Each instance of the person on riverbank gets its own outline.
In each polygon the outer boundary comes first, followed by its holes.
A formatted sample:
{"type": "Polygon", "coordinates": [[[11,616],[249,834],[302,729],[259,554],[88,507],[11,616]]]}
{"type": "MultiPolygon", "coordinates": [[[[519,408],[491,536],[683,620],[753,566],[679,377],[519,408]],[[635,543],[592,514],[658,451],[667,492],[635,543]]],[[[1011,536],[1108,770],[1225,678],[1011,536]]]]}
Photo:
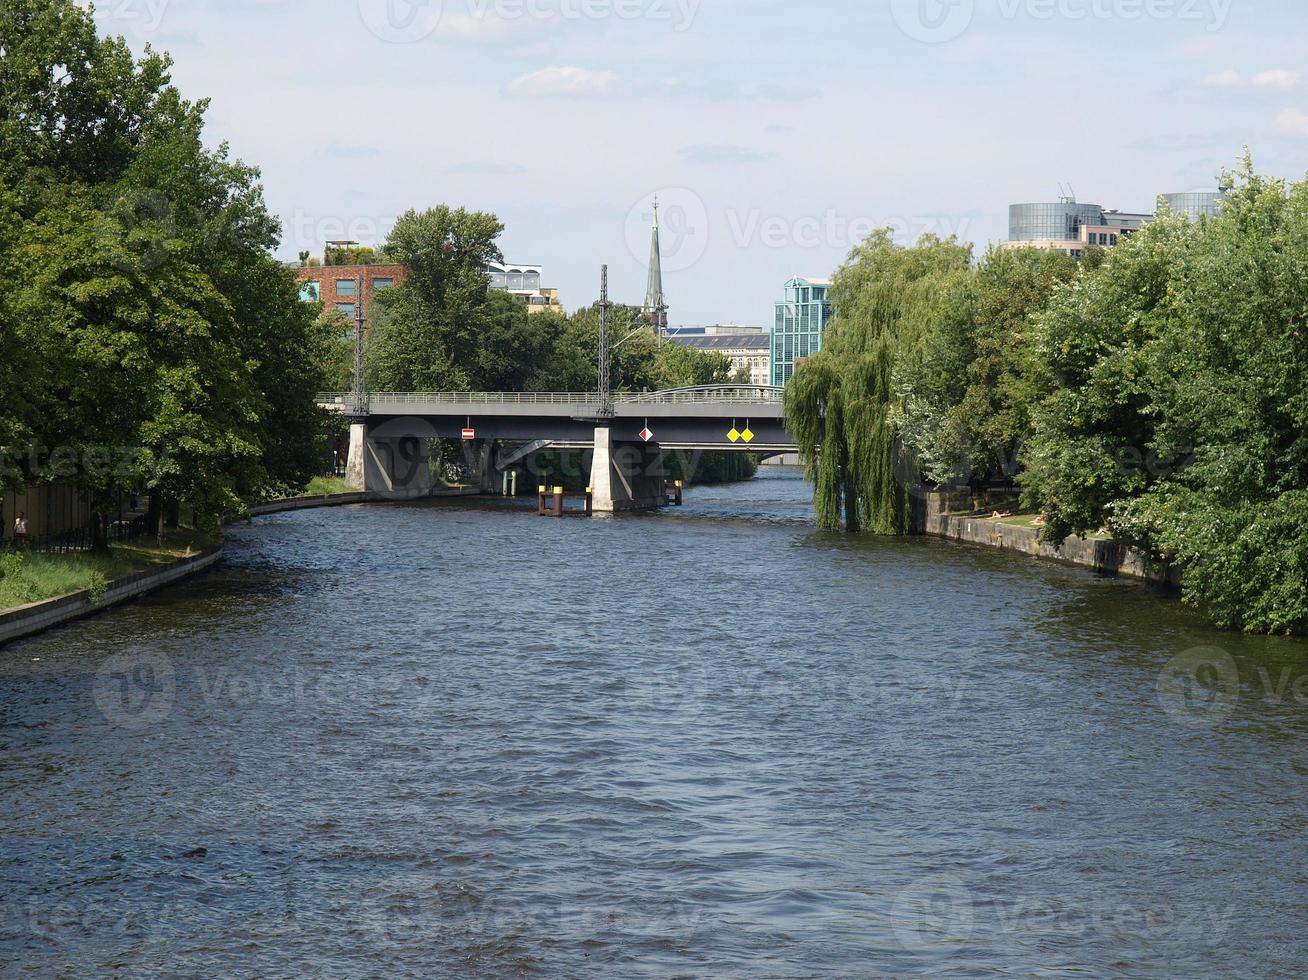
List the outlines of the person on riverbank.
{"type": "Polygon", "coordinates": [[[25,512],[19,512],[15,520],[14,527],[14,537],[16,546],[20,548],[25,548],[27,544],[29,535],[27,522],[25,512]]]}

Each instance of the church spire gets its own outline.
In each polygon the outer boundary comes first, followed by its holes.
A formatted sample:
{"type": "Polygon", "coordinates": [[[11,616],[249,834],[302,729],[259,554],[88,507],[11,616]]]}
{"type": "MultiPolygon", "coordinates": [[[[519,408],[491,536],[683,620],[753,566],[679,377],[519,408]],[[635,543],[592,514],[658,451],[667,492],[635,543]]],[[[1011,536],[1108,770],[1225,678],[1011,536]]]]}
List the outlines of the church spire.
{"type": "Polygon", "coordinates": [[[667,307],[662,278],[658,212],[658,200],[656,196],[653,203],[653,216],[651,246],[646,295],[643,312],[658,336],[665,335],[668,326],[667,307]]]}

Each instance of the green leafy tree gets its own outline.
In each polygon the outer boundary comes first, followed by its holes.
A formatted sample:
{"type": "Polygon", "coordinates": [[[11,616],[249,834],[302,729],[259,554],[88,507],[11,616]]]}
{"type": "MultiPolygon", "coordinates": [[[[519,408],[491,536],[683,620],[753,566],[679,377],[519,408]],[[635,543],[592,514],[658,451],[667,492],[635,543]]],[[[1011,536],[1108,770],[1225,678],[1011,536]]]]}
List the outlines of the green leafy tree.
{"type": "Polygon", "coordinates": [[[504,227],[494,215],[441,206],[421,212],[409,210],[396,221],[383,250],[410,271],[405,281],[378,295],[373,304],[369,370],[371,387],[377,390],[446,390],[471,388],[478,379],[475,366],[481,349],[481,331],[503,310],[487,309],[491,302],[485,268],[488,262],[503,260],[496,241],[504,227]]]}
{"type": "Polygon", "coordinates": [[[6,219],[0,247],[20,284],[0,311],[6,329],[17,336],[18,394],[5,397],[0,423],[59,451],[25,477],[76,482],[106,514],[119,494],[144,487],[189,504],[208,525],[272,485],[301,483],[313,474],[324,420],[312,398],[324,377],[324,346],[310,311],[299,303],[292,274],[271,257],[279,229],[264,204],[256,170],[231,159],[225,146],[209,152],[201,140],[206,102],[188,103],[170,83],[168,57],[149,51],[137,61],[121,38],[99,39],[90,13],[70,0],[17,0],[0,8],[0,207],[6,219]]]}
{"type": "Polygon", "coordinates": [[[896,424],[930,480],[941,484],[964,483],[973,478],[1013,478],[1018,472],[1020,454],[1032,432],[1034,408],[1051,392],[1051,380],[1034,341],[1032,317],[1043,310],[1059,285],[1072,281],[1081,266],[1067,253],[1033,249],[991,249],[971,274],[955,277],[933,310],[919,352],[898,362],[896,381],[903,405],[896,424]]]}
{"type": "Polygon", "coordinates": [[[1219,218],[1190,224],[1180,217],[1165,218],[1110,254],[1079,291],[1056,300],[1044,320],[1048,356],[1062,383],[1039,418],[1038,448],[1026,477],[1029,494],[1049,511],[1054,533],[1081,533],[1107,521],[1119,537],[1183,568],[1185,599],[1205,609],[1218,625],[1264,632],[1308,631],[1308,344],[1308,180],[1291,186],[1260,177],[1247,157],[1239,173],[1224,175],[1232,188],[1219,218]]]}
{"type": "Polygon", "coordinates": [[[663,388],[677,388],[727,384],[733,383],[731,359],[723,354],[665,342],[658,351],[656,368],[663,388]]]}
{"type": "Polygon", "coordinates": [[[901,534],[913,529],[914,519],[910,486],[916,479],[916,462],[905,458],[896,424],[903,406],[894,382],[897,364],[919,357],[933,316],[968,270],[971,250],[954,240],[927,235],[911,248],[897,247],[888,228],[876,232],[855,250],[836,275],[831,294],[837,315],[828,328],[822,352],[799,368],[786,391],[786,416],[816,489],[819,525],[829,529],[844,525],[852,531],[864,526],[878,533],[901,534]]]}

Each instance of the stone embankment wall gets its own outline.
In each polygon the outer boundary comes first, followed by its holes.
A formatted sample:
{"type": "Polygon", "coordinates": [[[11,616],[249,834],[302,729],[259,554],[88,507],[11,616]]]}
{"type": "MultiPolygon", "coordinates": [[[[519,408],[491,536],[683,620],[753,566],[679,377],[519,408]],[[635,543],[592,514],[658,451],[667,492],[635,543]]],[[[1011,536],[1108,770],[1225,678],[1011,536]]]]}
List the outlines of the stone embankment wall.
{"type": "Polygon", "coordinates": [[[148,569],[114,579],[99,597],[93,597],[88,590],[14,609],[0,614],[0,647],[10,641],[35,634],[100,612],[174,583],[205,570],[223,559],[222,546],[216,546],[189,558],[179,559],[159,569],[148,569]]]}
{"type": "Polygon", "coordinates": [[[929,534],[955,540],[1005,549],[1036,557],[1060,561],[1092,569],[1099,574],[1127,577],[1159,584],[1180,585],[1180,570],[1158,565],[1139,552],[1113,540],[1068,537],[1058,549],[1040,540],[1039,528],[1005,523],[999,520],[975,516],[974,511],[992,506],[1003,507],[984,495],[933,493],[926,497],[925,530],[929,534]]]}

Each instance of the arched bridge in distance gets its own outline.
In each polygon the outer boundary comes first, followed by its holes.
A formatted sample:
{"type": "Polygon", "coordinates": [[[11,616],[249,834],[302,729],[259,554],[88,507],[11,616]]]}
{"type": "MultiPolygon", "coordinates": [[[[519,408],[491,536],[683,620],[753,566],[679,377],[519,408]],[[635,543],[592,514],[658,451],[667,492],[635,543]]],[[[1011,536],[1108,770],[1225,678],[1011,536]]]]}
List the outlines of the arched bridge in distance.
{"type": "Polygon", "coordinates": [[[397,493],[427,491],[422,443],[435,438],[506,443],[512,447],[501,464],[547,449],[593,450],[592,484],[597,510],[644,509],[663,499],[661,454],[662,450],[749,452],[764,458],[798,450],[784,425],[783,389],[765,386],[724,385],[641,393],[615,393],[607,412],[599,393],[494,393],[490,392],[370,393],[361,400],[355,393],[322,394],[318,400],[323,407],[355,419],[351,435],[351,482],[363,489],[397,493]]]}

